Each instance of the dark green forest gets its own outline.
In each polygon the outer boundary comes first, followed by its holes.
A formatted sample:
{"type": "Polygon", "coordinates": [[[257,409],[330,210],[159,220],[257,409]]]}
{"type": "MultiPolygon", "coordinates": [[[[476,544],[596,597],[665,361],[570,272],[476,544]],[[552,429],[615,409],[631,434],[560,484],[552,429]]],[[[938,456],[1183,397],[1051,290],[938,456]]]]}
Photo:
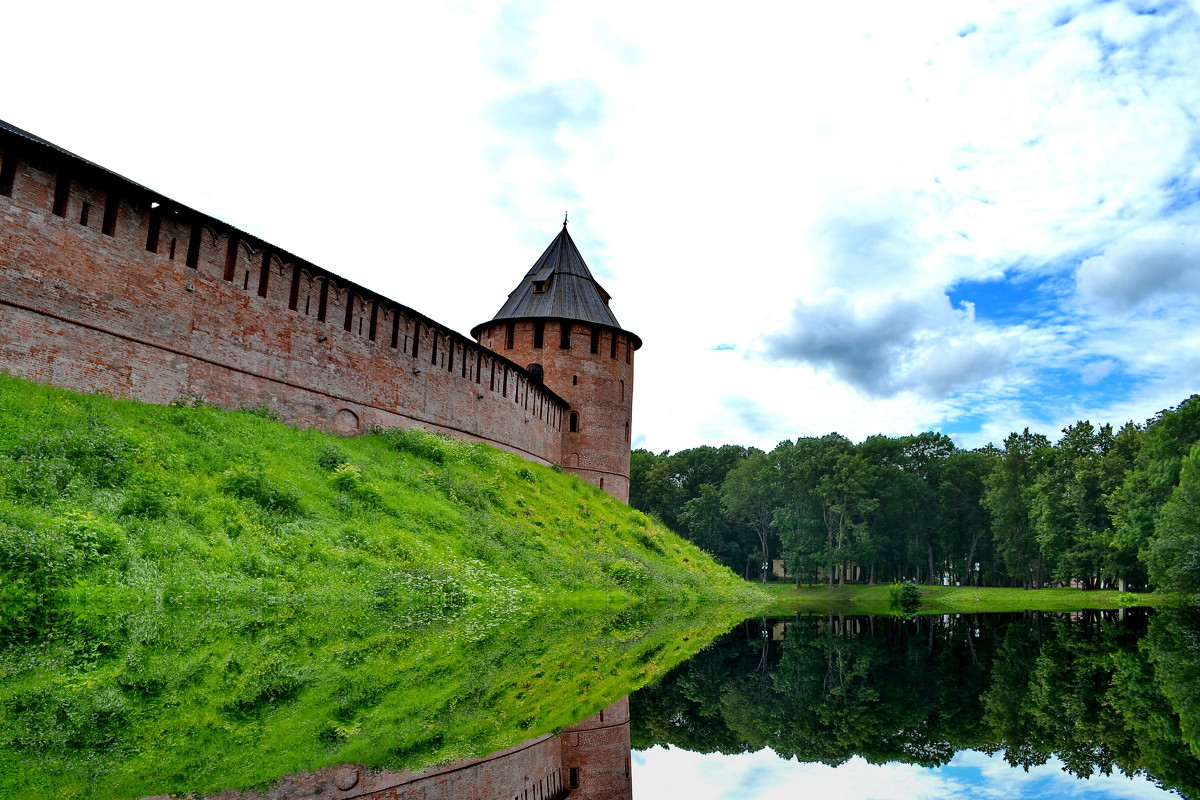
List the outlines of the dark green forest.
{"type": "Polygon", "coordinates": [[[837,433],[782,442],[769,452],[735,445],[698,447],[673,453],[635,450],[632,457],[631,505],[654,516],[749,579],[766,575],[765,566],[780,558],[795,582],[913,582],[989,586],[1155,589],[1197,594],[1200,587],[1200,394],[1141,423],[1095,425],[1086,419],[1064,429],[1057,441],[1028,429],[1010,434],[1000,446],[959,449],[947,435],[932,432],[896,437],[877,435],[855,443],[837,433]]]}

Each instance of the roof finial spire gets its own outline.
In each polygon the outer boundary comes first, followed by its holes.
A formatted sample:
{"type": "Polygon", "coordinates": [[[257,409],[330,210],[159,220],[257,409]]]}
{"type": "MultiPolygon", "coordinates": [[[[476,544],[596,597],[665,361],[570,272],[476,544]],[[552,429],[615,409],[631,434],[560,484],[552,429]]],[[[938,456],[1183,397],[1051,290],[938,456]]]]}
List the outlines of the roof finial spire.
{"type": "Polygon", "coordinates": [[[569,212],[564,212],[564,220],[563,225],[564,229],[567,227],[568,221],[569,212]]]}

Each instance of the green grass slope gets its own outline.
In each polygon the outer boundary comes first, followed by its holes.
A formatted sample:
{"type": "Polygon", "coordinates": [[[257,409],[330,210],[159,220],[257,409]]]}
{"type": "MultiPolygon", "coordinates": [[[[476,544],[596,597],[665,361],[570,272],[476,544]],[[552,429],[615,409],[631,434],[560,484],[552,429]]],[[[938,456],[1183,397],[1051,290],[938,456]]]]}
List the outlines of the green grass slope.
{"type": "Polygon", "coordinates": [[[196,407],[158,407],[60,391],[0,375],[0,797],[127,797],[259,786],[289,772],[349,761],[390,768],[411,768],[486,753],[572,723],[664,673],[744,616],[764,608],[770,600],[660,525],[577,479],[477,444],[395,429],[346,440],[287,427],[260,414],[196,407]]]}

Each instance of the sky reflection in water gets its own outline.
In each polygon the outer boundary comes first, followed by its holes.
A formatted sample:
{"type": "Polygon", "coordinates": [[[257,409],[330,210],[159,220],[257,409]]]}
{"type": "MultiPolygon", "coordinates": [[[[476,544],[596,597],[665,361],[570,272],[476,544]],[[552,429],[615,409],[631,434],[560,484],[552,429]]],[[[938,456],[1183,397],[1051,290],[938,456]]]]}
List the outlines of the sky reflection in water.
{"type": "Polygon", "coordinates": [[[1140,776],[1132,778],[1117,774],[1081,780],[1063,771],[1058,758],[1026,772],[1005,763],[1002,756],[970,751],[959,752],[947,766],[932,768],[896,763],[875,766],[857,757],[837,767],[784,759],[768,749],[738,755],[702,754],[658,746],[633,753],[634,800],[653,800],[666,797],[685,797],[689,800],[795,800],[799,797],[836,797],[840,800],[935,800],[939,798],[1002,798],[1009,800],[1082,797],[1121,800],[1178,797],[1140,776]]]}

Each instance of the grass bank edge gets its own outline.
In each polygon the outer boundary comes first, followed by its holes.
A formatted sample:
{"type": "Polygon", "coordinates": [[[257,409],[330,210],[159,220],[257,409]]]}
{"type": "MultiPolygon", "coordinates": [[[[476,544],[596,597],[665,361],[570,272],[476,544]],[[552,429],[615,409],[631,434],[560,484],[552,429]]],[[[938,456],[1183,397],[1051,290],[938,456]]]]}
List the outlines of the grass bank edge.
{"type": "MultiPolygon", "coordinates": [[[[1024,612],[1029,611],[1072,612],[1088,610],[1113,610],[1136,607],[1172,607],[1180,605],[1182,599],[1174,595],[1159,593],[1136,593],[1107,590],[1086,591],[1072,588],[1032,589],[985,587],[951,587],[922,584],[920,614],[1024,612]]],[[[775,597],[767,616],[813,613],[900,615],[892,606],[888,585],[831,587],[823,586],[798,587],[788,584],[768,584],[766,589],[775,597]]]]}

